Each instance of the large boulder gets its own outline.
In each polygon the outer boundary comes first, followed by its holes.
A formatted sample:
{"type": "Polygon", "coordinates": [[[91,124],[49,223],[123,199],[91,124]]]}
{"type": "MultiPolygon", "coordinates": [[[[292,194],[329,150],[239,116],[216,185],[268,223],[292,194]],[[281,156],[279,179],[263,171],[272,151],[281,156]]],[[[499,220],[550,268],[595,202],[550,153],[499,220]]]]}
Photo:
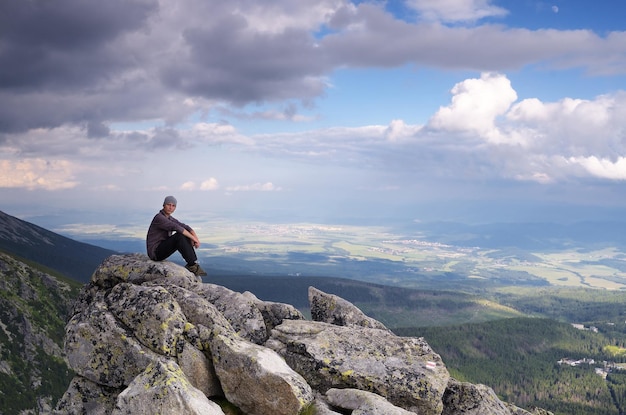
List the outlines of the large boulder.
{"type": "Polygon", "coordinates": [[[159,362],[150,366],[130,383],[127,388],[118,395],[115,407],[111,414],[117,415],[156,414],[225,415],[217,403],[212,402],[200,391],[192,386],[177,365],[172,360],[165,363],[159,362]]]}
{"type": "Polygon", "coordinates": [[[208,397],[223,397],[224,395],[220,382],[213,365],[207,354],[192,345],[191,343],[185,342],[178,356],[178,364],[190,383],[202,392],[208,397]]]}
{"type": "Polygon", "coordinates": [[[81,376],[75,376],[70,383],[63,397],[57,402],[55,410],[53,412],[54,415],[78,414],[101,415],[109,415],[114,408],[118,396],[122,389],[116,388],[110,388],[81,376]]]}
{"type": "Polygon", "coordinates": [[[454,415],[458,414],[475,415],[481,415],[485,414],[496,415],[511,415],[509,408],[500,400],[492,389],[484,385],[477,385],[464,382],[459,382],[455,380],[451,380],[443,396],[444,408],[442,415],[454,415]]]}
{"type": "Polygon", "coordinates": [[[425,415],[439,415],[443,408],[442,398],[449,379],[449,374],[439,355],[435,353],[423,339],[399,337],[385,330],[362,327],[347,327],[318,322],[291,320],[286,320],[272,331],[272,335],[267,344],[283,356],[288,364],[304,377],[312,387],[324,392],[331,388],[351,388],[372,392],[384,397],[396,406],[425,415]]]}
{"type": "Polygon", "coordinates": [[[144,346],[157,353],[167,356],[176,356],[179,342],[186,326],[187,320],[180,307],[171,294],[164,287],[147,287],[126,283],[120,283],[111,289],[107,297],[108,308],[123,325],[133,329],[133,335],[144,346]]]}
{"type": "Polygon", "coordinates": [[[267,339],[268,335],[263,316],[256,304],[258,300],[255,296],[238,293],[221,286],[213,284],[203,284],[203,286],[198,288],[196,292],[214,305],[229,323],[239,336],[252,342],[257,344],[261,344],[267,339]]]}
{"type": "Polygon", "coordinates": [[[374,414],[397,415],[415,415],[415,412],[410,412],[393,405],[383,397],[373,393],[355,389],[347,389],[331,389],[326,392],[326,397],[328,401],[332,406],[351,411],[351,415],[365,415],[374,414]]]}
{"type": "Polygon", "coordinates": [[[366,315],[358,308],[351,303],[342,298],[332,294],[328,294],[313,287],[309,287],[308,292],[308,296],[310,307],[311,317],[313,321],[325,322],[330,324],[342,326],[354,326],[374,328],[388,330],[382,323],[366,315]]]}
{"type": "Polygon", "coordinates": [[[236,336],[225,334],[217,334],[211,343],[211,351],[216,372],[221,382],[226,398],[251,415],[281,415],[298,414],[313,402],[313,394],[311,388],[303,378],[290,367],[286,363],[279,355],[269,349],[244,340],[236,336]]]}
{"type": "Polygon", "coordinates": [[[142,254],[127,254],[125,255],[113,255],[104,260],[102,264],[97,268],[91,278],[91,284],[104,289],[111,288],[121,282],[127,282],[135,284],[141,284],[148,281],[166,280],[174,283],[180,286],[188,287],[201,284],[201,278],[196,276],[185,268],[168,261],[157,262],[149,260],[147,256],[142,254]]]}
{"type": "Polygon", "coordinates": [[[121,387],[128,384],[150,364],[160,360],[162,356],[143,346],[129,329],[120,325],[105,303],[99,302],[93,304],[91,308],[73,316],[67,324],[64,348],[70,367],[79,375],[102,386],[115,387],[121,387]]]}

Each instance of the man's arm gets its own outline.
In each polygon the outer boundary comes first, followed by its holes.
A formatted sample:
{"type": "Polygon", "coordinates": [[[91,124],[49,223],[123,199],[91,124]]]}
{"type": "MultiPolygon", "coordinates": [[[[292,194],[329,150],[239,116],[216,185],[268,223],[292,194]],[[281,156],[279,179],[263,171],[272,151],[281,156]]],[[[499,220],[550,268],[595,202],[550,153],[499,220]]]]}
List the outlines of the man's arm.
{"type": "Polygon", "coordinates": [[[193,229],[189,230],[188,229],[184,229],[183,231],[183,235],[190,239],[194,248],[198,248],[200,246],[200,242],[194,230],[193,229]]]}

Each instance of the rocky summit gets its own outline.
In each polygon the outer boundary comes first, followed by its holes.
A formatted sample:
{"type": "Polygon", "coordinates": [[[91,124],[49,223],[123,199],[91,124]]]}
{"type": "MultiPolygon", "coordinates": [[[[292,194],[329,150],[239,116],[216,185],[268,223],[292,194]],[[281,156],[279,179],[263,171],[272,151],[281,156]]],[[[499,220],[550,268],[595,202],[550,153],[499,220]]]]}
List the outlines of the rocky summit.
{"type": "Polygon", "coordinates": [[[239,293],[218,285],[204,283],[184,268],[169,262],[155,262],[140,254],[110,256],[96,269],[89,283],[82,288],[66,327],[64,353],[76,375],[53,412],[57,414],[121,415],[126,414],[199,414],[294,415],[301,414],[336,415],[344,414],[361,415],[523,415],[532,413],[503,402],[486,386],[459,382],[451,378],[441,358],[424,339],[396,336],[381,323],[367,316],[346,300],[310,287],[309,294],[312,322],[292,305],[263,301],[249,292],[239,293]]]}

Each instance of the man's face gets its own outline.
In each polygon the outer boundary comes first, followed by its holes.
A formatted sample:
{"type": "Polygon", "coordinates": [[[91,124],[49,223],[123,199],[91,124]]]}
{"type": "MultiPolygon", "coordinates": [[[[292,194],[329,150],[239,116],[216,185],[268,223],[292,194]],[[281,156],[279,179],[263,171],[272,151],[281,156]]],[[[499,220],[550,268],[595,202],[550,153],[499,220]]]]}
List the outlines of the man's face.
{"type": "Polygon", "coordinates": [[[175,210],[177,205],[169,203],[163,205],[163,209],[166,215],[171,215],[175,210]]]}

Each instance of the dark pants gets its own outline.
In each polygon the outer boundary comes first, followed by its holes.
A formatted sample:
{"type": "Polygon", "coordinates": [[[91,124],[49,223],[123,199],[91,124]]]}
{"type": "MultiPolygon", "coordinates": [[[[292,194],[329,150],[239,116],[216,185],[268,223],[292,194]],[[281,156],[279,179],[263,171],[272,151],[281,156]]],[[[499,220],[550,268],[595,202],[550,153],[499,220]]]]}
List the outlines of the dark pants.
{"type": "Polygon", "coordinates": [[[196,254],[190,240],[181,233],[174,233],[173,235],[159,244],[155,251],[156,260],[161,261],[167,258],[177,251],[181,253],[182,256],[188,265],[194,264],[197,260],[196,254]]]}

